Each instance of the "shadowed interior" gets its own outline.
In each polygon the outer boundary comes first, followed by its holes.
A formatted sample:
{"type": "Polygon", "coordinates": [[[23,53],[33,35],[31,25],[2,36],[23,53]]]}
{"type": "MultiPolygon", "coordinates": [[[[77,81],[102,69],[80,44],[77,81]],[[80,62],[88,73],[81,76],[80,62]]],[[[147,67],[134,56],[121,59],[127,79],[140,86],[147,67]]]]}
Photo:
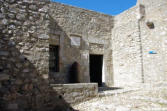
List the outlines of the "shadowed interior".
{"type": "Polygon", "coordinates": [[[103,59],[103,55],[90,55],[90,80],[91,82],[95,82],[99,84],[97,85],[100,86],[102,85],[102,71],[103,59]]]}

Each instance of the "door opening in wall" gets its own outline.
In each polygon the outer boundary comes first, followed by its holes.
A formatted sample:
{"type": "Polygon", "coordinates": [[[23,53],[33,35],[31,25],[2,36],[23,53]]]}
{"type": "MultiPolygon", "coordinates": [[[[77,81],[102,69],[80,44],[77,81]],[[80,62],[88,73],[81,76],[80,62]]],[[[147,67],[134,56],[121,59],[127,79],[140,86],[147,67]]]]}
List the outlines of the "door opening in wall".
{"type": "Polygon", "coordinates": [[[59,72],[59,46],[57,45],[49,45],[49,71],[52,72],[59,72]]]}
{"type": "Polygon", "coordinates": [[[90,61],[89,67],[90,73],[89,71],[90,75],[90,80],[91,82],[95,82],[98,83],[98,86],[102,86],[102,73],[103,59],[103,55],[96,55],[90,54],[90,56],[89,60],[90,58],[89,63],[90,61]]]}
{"type": "Polygon", "coordinates": [[[80,67],[78,62],[76,60],[71,66],[69,72],[69,82],[72,83],[79,83],[79,76],[80,68],[78,67],[80,67]]]}

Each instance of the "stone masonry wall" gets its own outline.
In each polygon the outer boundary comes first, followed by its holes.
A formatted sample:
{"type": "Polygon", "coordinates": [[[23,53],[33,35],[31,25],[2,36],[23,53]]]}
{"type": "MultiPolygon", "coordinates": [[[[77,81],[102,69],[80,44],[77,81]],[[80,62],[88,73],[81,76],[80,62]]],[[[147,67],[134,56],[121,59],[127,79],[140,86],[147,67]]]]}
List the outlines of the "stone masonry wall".
{"type": "MultiPolygon", "coordinates": [[[[9,1],[7,2],[1,1],[2,8],[1,9],[1,30],[3,35],[7,36],[11,43],[8,45],[14,46],[25,56],[25,59],[27,59],[32,63],[34,64],[37,69],[40,73],[41,74],[48,74],[48,50],[49,52],[48,45],[48,37],[49,39],[48,30],[47,9],[44,8],[45,2],[40,2],[42,3],[37,4],[37,2],[29,1],[30,2],[26,1],[25,2],[21,1],[17,1],[13,0],[14,1],[9,1]]],[[[23,69],[21,64],[17,63],[13,57],[14,60],[12,60],[11,61],[15,62],[15,66],[19,69],[23,69]]],[[[31,71],[29,69],[25,69],[22,71],[26,73],[29,72],[31,71]]],[[[1,52],[1,55],[7,55],[10,53],[5,52],[1,52]]],[[[18,56],[16,52],[14,52],[11,54],[15,57],[17,57],[18,56]]],[[[16,72],[20,72],[17,69],[13,68],[16,72]]],[[[24,59],[24,57],[19,57],[23,59],[24,59]]],[[[11,65],[7,67],[11,68],[11,65]]],[[[10,61],[10,60],[9,58],[8,61],[10,61]]]]}
{"type": "Polygon", "coordinates": [[[62,111],[73,110],[68,103],[49,86],[47,79],[48,71],[49,73],[48,66],[48,62],[49,42],[48,40],[49,36],[48,32],[49,32],[48,24],[49,26],[48,12],[47,8],[50,2],[45,1],[21,0],[1,0],[0,3],[0,110],[3,111],[56,111],[54,110],[62,111]]]}
{"type": "Polygon", "coordinates": [[[49,79],[51,83],[69,83],[68,79],[70,75],[68,75],[69,68],[76,60],[80,65],[80,69],[79,82],[90,82],[89,71],[89,54],[100,54],[104,56],[103,63],[103,81],[109,86],[113,85],[113,79],[115,86],[120,86],[133,85],[144,82],[149,82],[149,83],[162,81],[166,80],[167,67],[167,46],[166,48],[167,40],[166,38],[167,34],[167,11],[166,13],[167,5],[167,1],[163,0],[140,0],[136,6],[115,17],[79,8],[69,6],[58,3],[52,3],[48,1],[18,0],[1,0],[0,3],[0,108],[2,111],[15,110],[25,111],[29,110],[36,111],[41,111],[66,110],[71,108],[56,91],[49,87],[48,77],[49,73],[49,44],[60,46],[60,72],[56,73],[53,78],[51,76],[49,79]],[[151,29],[148,26],[148,22],[152,22],[155,28],[151,29]],[[149,54],[149,51],[155,51],[157,54],[149,54]],[[77,38],[77,42],[73,43],[73,38],[77,38]]]}
{"type": "Polygon", "coordinates": [[[115,17],[114,28],[112,32],[113,33],[112,40],[113,53],[114,75],[114,84],[117,86],[133,85],[139,83],[151,83],[155,82],[166,81],[166,33],[167,35],[166,26],[166,19],[167,15],[166,14],[167,2],[163,0],[138,0],[138,2],[136,6],[130,9],[115,17]],[[153,28],[149,28],[148,23],[152,23],[153,24],[153,28]],[[150,50],[151,51],[156,54],[150,54],[150,50]]]}
{"type": "MultiPolygon", "coordinates": [[[[166,1],[164,0],[138,0],[137,4],[143,4],[145,7],[147,11],[148,11],[148,10],[152,12],[153,10],[151,9],[157,9],[155,8],[161,7],[161,6],[166,4],[166,1]]],[[[165,11],[165,10],[164,9],[164,11],[165,11]]]]}
{"type": "MultiPolygon", "coordinates": [[[[49,44],[60,45],[60,73],[58,73],[56,79],[59,78],[59,82],[66,83],[68,82],[68,70],[71,64],[76,60],[80,65],[80,73],[79,78],[80,82],[89,82],[89,54],[104,54],[104,60],[106,76],[105,77],[108,85],[111,85],[112,81],[110,79],[111,74],[112,70],[111,55],[111,30],[113,26],[113,17],[107,15],[101,14],[95,12],[69,6],[64,5],[57,3],[50,3],[49,1],[17,0],[2,0],[0,3],[1,8],[0,13],[0,59],[0,98],[1,102],[0,106],[3,111],[12,110],[26,110],[41,111],[64,110],[71,109],[67,102],[49,86],[48,76],[49,72],[49,44]],[[81,38],[81,42],[79,47],[73,46],[71,44],[71,36],[76,36],[81,38]],[[100,51],[98,47],[101,47],[100,51]]],[[[52,82],[52,77],[49,82],[52,82]]]]}
{"type": "Polygon", "coordinates": [[[132,8],[115,17],[115,23],[114,28],[112,32],[112,42],[113,56],[113,60],[114,78],[114,86],[121,86],[132,85],[137,84],[142,82],[141,57],[141,43],[139,35],[139,26],[137,16],[138,18],[138,13],[139,9],[138,6],[136,6],[132,8]]]}
{"type": "MultiPolygon", "coordinates": [[[[60,37],[60,72],[56,78],[61,78],[59,77],[63,74],[68,74],[69,67],[70,67],[73,62],[77,61],[80,65],[80,70],[79,81],[82,82],[90,82],[89,71],[89,54],[103,54],[104,56],[104,63],[106,78],[111,78],[112,72],[112,66],[111,57],[112,59],[111,52],[112,54],[111,47],[111,30],[113,26],[113,17],[95,12],[83,9],[65,5],[58,3],[51,3],[50,6],[49,16],[51,16],[53,22],[51,24],[50,33],[52,38],[56,39],[55,35],[59,35],[60,37]],[[79,47],[71,45],[71,36],[76,36],[80,38],[81,42],[79,47]],[[54,27],[55,23],[57,27],[54,27]]],[[[111,85],[112,80],[109,80],[107,83],[111,85]]],[[[69,75],[64,76],[68,78],[69,75]]],[[[68,81],[64,82],[67,83],[68,81]]]]}
{"type": "Polygon", "coordinates": [[[166,46],[167,28],[167,1],[163,0],[153,0],[151,1],[141,1],[141,4],[145,6],[145,14],[143,18],[142,18],[140,22],[141,29],[141,33],[143,52],[143,62],[144,80],[147,83],[151,83],[155,82],[166,81],[167,76],[166,69],[167,64],[166,63],[166,52],[167,48],[166,46]],[[154,24],[154,28],[152,29],[151,29],[147,26],[147,22],[151,22],[154,24]],[[155,54],[149,54],[149,51],[153,51],[157,53],[155,54]]]}
{"type": "Polygon", "coordinates": [[[97,96],[98,94],[98,87],[97,83],[78,83],[76,84],[54,84],[50,85],[53,86],[54,90],[55,90],[69,103],[74,104],[85,101],[86,100],[90,99],[97,96]]]}

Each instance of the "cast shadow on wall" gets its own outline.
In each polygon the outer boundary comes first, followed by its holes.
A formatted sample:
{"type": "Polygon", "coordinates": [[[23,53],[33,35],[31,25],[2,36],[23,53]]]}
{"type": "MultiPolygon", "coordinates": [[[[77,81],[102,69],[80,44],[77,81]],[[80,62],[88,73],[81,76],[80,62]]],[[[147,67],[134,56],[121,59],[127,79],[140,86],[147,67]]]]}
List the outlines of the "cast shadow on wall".
{"type": "Polygon", "coordinates": [[[16,48],[16,42],[9,39],[13,36],[4,33],[3,34],[1,29],[0,31],[0,82],[0,110],[3,111],[74,111],[74,109],[65,101],[61,95],[57,94],[57,92],[50,87],[48,81],[43,79],[33,64],[21,53],[19,49],[16,48]]]}
{"type": "Polygon", "coordinates": [[[52,17],[50,13],[49,15],[49,22],[50,20],[49,29],[50,29],[49,36],[53,38],[58,36],[55,35],[62,35],[64,36],[60,36],[59,42],[60,42],[58,46],[59,46],[59,66],[59,72],[55,73],[51,73],[53,72],[49,70],[50,78],[50,83],[54,84],[58,84],[75,83],[80,83],[84,81],[83,79],[84,77],[84,73],[87,67],[85,64],[86,61],[88,65],[88,61],[87,58],[83,57],[81,51],[82,50],[89,50],[89,47],[84,40],[80,36],[81,41],[80,39],[81,42],[79,47],[71,45],[71,39],[70,35],[66,33],[63,29],[58,23],[55,18],[52,17]],[[61,51],[61,55],[60,53],[61,51]],[[64,38],[61,38],[62,37],[64,38]]]}

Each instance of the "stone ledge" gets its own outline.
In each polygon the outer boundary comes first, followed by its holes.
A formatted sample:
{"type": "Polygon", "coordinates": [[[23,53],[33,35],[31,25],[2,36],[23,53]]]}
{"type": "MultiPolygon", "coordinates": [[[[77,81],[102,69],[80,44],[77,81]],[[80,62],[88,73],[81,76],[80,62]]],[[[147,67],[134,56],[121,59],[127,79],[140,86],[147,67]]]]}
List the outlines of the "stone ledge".
{"type": "Polygon", "coordinates": [[[84,87],[86,86],[89,87],[89,85],[94,86],[98,85],[96,84],[98,83],[75,83],[71,84],[49,84],[53,87],[62,87],[63,86],[69,88],[70,86],[74,88],[74,87],[77,88],[79,86],[83,86],[81,87],[85,86],[84,87]]]}
{"type": "Polygon", "coordinates": [[[97,96],[98,94],[98,84],[96,83],[76,83],[74,84],[51,84],[51,87],[53,87],[53,89],[59,93],[68,103],[74,104],[90,99],[97,96]]]}

